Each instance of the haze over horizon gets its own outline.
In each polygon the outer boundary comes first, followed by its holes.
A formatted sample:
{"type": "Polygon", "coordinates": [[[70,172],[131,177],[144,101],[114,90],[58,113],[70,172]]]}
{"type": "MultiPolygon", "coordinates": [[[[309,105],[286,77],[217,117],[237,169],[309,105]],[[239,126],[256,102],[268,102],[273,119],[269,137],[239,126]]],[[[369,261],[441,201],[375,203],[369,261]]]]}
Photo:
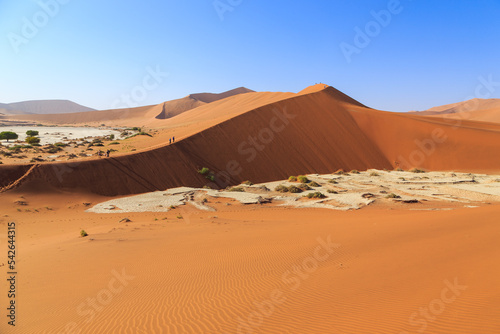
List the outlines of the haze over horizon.
{"type": "Polygon", "coordinates": [[[435,106],[462,101],[473,97],[500,98],[500,70],[497,65],[500,48],[495,37],[500,33],[500,1],[484,0],[480,6],[473,2],[448,0],[435,3],[408,0],[360,1],[355,3],[322,1],[305,5],[301,2],[227,1],[198,1],[194,3],[158,2],[145,6],[132,1],[86,2],[43,0],[38,2],[18,3],[0,2],[0,30],[3,61],[0,65],[2,75],[0,103],[42,99],[67,99],[95,109],[155,104],[201,92],[218,93],[242,86],[258,91],[299,91],[310,85],[321,82],[333,86],[369,107],[392,111],[424,110],[435,106]]]}

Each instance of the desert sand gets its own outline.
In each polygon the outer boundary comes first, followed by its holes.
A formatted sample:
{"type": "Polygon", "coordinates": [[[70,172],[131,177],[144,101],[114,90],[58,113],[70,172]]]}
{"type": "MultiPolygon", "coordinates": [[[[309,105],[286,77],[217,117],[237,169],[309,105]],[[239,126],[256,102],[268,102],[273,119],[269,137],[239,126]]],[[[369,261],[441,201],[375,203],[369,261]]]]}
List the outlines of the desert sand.
{"type": "MultiPolygon", "coordinates": [[[[3,116],[10,121],[42,122],[67,125],[139,126],[152,135],[125,139],[111,158],[82,157],[69,161],[30,163],[7,163],[0,165],[0,244],[7,243],[7,224],[15,221],[17,237],[17,323],[15,329],[0,321],[0,333],[341,333],[496,333],[500,332],[499,246],[500,181],[499,124],[488,122],[385,112],[369,108],[332,87],[320,83],[298,93],[242,92],[231,96],[191,95],[182,101],[126,110],[55,115],[3,116]],[[307,174],[311,189],[299,193],[279,192],[276,187],[301,185],[288,177],[307,174]],[[177,105],[178,114],[169,114],[168,105],[177,105]],[[326,198],[305,198],[318,191],[326,198]],[[174,135],[176,143],[167,142],[174,135]]],[[[1,255],[0,272],[7,277],[6,257],[1,255]]],[[[5,279],[0,289],[8,291],[5,279]]]]}
{"type": "Polygon", "coordinates": [[[445,204],[451,210],[411,211],[412,204],[378,204],[355,211],[340,211],[325,209],[293,209],[269,204],[245,206],[234,200],[215,200],[210,203],[218,212],[204,212],[186,206],[164,213],[115,213],[99,214],[86,212],[87,208],[107,199],[99,196],[56,191],[48,193],[32,187],[30,191],[20,188],[2,195],[0,224],[5,232],[7,221],[17,221],[19,238],[18,325],[15,332],[1,324],[3,333],[417,333],[421,330],[428,333],[497,333],[500,327],[498,307],[498,281],[500,274],[497,264],[500,248],[497,243],[499,204],[470,208],[458,207],[452,202],[445,204]],[[78,237],[81,228],[88,232],[88,238],[78,237]]]}

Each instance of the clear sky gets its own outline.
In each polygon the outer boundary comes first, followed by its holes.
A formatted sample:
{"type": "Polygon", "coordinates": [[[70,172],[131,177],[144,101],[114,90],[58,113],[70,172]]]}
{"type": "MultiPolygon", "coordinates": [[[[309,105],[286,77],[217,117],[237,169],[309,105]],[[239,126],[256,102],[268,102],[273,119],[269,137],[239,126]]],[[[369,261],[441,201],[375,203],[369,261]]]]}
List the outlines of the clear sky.
{"type": "Polygon", "coordinates": [[[260,91],[299,91],[312,84],[323,82],[333,86],[370,107],[393,111],[423,110],[433,106],[461,101],[474,96],[500,98],[500,0],[357,0],[276,1],[252,0],[167,0],[155,1],[105,0],[65,0],[17,1],[0,0],[0,102],[7,103],[33,99],[68,99],[93,108],[104,109],[116,106],[154,104],[199,92],[220,92],[241,86],[260,91]],[[479,78],[491,83],[485,85],[479,78]]]}

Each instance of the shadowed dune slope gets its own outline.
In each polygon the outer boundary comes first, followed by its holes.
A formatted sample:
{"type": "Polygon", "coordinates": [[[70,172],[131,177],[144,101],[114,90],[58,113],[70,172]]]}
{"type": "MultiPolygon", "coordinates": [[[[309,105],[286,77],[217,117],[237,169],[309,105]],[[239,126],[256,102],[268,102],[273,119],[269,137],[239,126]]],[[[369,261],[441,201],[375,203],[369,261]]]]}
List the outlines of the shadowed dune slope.
{"type": "MultiPolygon", "coordinates": [[[[134,154],[90,161],[39,165],[23,178],[24,183],[38,178],[51,185],[66,188],[78,188],[104,195],[116,195],[146,192],[180,186],[203,186],[209,184],[213,187],[225,187],[246,180],[261,182],[286,178],[291,175],[306,173],[328,173],[341,168],[345,170],[355,169],[364,170],[371,168],[418,167],[436,170],[499,171],[500,159],[498,144],[500,137],[500,126],[493,124],[465,121],[458,128],[452,121],[419,116],[396,114],[369,109],[332,87],[328,87],[308,94],[298,95],[239,114],[214,125],[210,125],[172,145],[159,147],[134,154]],[[196,171],[205,166],[215,173],[215,185],[196,171]]],[[[193,114],[197,120],[204,115],[193,110],[180,116],[187,124],[193,114]]],[[[0,186],[5,186],[13,181],[2,177],[0,186]]]]}
{"type": "Polygon", "coordinates": [[[383,153],[386,158],[396,167],[398,166],[405,169],[416,167],[432,170],[451,170],[471,172],[484,172],[488,173],[500,171],[500,157],[498,144],[500,140],[500,125],[496,124],[470,121],[410,115],[371,110],[360,108],[352,108],[351,113],[363,131],[383,153]]]}

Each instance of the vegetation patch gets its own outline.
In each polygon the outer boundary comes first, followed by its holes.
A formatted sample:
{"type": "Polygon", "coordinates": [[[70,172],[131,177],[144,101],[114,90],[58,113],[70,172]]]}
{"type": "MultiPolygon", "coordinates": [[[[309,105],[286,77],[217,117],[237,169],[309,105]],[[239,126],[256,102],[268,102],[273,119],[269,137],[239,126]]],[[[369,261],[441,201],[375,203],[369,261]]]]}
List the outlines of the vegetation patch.
{"type": "Polygon", "coordinates": [[[413,168],[409,170],[409,172],[416,173],[426,173],[426,171],[422,169],[414,168],[413,168]]]}
{"type": "Polygon", "coordinates": [[[402,197],[398,195],[393,193],[391,193],[387,195],[386,198],[398,199],[402,197]]]}
{"type": "Polygon", "coordinates": [[[308,183],[309,181],[309,180],[306,176],[302,175],[301,175],[297,177],[297,180],[302,183],[308,183]]]}
{"type": "Polygon", "coordinates": [[[312,192],[314,193],[310,193],[304,196],[310,199],[313,198],[325,198],[326,196],[320,192],[312,192]]]}
{"type": "Polygon", "coordinates": [[[286,186],[282,185],[278,185],[274,190],[278,192],[279,192],[283,193],[288,192],[288,188],[286,186]]]}

